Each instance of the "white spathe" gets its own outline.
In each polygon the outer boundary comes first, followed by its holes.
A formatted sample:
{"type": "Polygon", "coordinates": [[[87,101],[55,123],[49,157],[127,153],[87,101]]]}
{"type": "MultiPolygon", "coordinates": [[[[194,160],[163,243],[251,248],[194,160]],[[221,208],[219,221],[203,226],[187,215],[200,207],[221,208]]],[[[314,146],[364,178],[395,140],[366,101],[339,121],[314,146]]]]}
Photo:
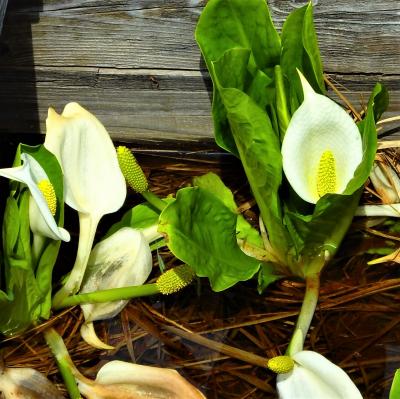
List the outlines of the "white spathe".
{"type": "Polygon", "coordinates": [[[291,356],[295,363],[293,370],[287,373],[277,375],[277,388],[280,399],[363,399],[358,389],[347,374],[339,367],[331,362],[319,353],[311,351],[301,351],[291,356]]]}
{"type": "Polygon", "coordinates": [[[325,96],[315,93],[303,75],[299,72],[304,94],[304,100],[300,107],[296,110],[292,117],[284,137],[282,145],[283,170],[290,184],[297,194],[305,201],[311,203],[316,203],[320,197],[317,189],[318,171],[322,155],[328,150],[333,156],[336,167],[336,184],[335,193],[342,193],[353,176],[356,169],[362,160],[363,153],[361,137],[357,126],[348,114],[337,104],[325,96]]]}
{"type": "Polygon", "coordinates": [[[126,186],[124,178],[120,170],[115,149],[109,134],[97,118],[77,103],[68,103],[60,116],[50,107],[46,123],[47,131],[44,146],[57,157],[63,170],[65,183],[65,202],[74,209],[82,213],[102,215],[117,211],[122,205],[126,196],[126,186]]]}
{"type": "MultiPolygon", "coordinates": [[[[149,245],[143,234],[139,231],[129,227],[124,227],[97,244],[93,249],[91,253],[80,293],[86,293],[103,290],[122,287],[142,285],[148,278],[152,269],[152,257],[149,245]]],[[[130,300],[120,300],[111,302],[90,304],[81,305],[86,323],[82,326],[81,334],[85,341],[94,347],[105,348],[104,344],[97,338],[93,326],[91,322],[111,318],[118,314],[130,300]]]]}
{"type": "Polygon", "coordinates": [[[34,204],[30,199],[30,210],[29,214],[30,220],[30,227],[34,233],[57,240],[70,241],[70,235],[65,229],[57,225],[44,196],[38,187],[38,183],[44,180],[49,180],[47,174],[38,162],[30,155],[22,152],[21,157],[22,165],[17,167],[0,169],[0,176],[1,176],[26,184],[31,194],[34,204]]]}
{"type": "Polygon", "coordinates": [[[116,360],[106,363],[99,371],[95,381],[89,380],[80,375],[76,376],[80,392],[88,399],[105,399],[109,398],[120,399],[206,399],[204,395],[180,375],[177,371],[170,369],[140,365],[116,360]]]}
{"type": "Polygon", "coordinates": [[[75,293],[79,290],[92,246],[97,225],[103,215],[117,211],[123,205],[126,195],[126,184],[118,163],[116,152],[110,137],[104,127],[95,116],[76,103],[68,103],[60,115],[50,108],[46,122],[47,132],[44,146],[55,155],[59,161],[64,175],[65,202],[79,213],[80,231],[77,257],[73,268],[64,286],[55,296],[54,303],[61,301],[67,296],[75,293]]]}

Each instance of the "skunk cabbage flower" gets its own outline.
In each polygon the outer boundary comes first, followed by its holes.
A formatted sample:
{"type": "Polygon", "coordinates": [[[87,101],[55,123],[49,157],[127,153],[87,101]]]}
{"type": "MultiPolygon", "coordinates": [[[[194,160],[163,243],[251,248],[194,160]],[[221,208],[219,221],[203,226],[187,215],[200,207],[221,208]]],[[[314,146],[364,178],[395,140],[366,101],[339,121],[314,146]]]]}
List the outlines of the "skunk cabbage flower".
{"type": "MultiPolygon", "coordinates": [[[[142,285],[146,281],[150,274],[152,269],[152,257],[150,248],[148,243],[140,231],[128,227],[124,227],[96,245],[91,252],[80,293],[85,293],[114,288],[142,285]]],[[[111,347],[102,343],[97,337],[94,330],[92,322],[96,320],[102,320],[111,318],[118,314],[128,302],[128,300],[119,300],[119,301],[81,305],[82,310],[85,318],[85,322],[81,329],[81,334],[86,342],[95,347],[103,349],[110,349],[111,347]]]]}
{"type": "Polygon", "coordinates": [[[26,184],[29,189],[31,194],[30,207],[30,225],[33,232],[37,234],[57,240],[70,241],[70,234],[63,228],[57,225],[53,216],[56,213],[49,207],[54,207],[54,201],[47,201],[50,197],[45,194],[51,191],[51,184],[46,173],[39,163],[30,155],[22,152],[21,157],[22,165],[17,167],[0,169],[0,176],[1,176],[26,184]]]}
{"type": "Polygon", "coordinates": [[[303,75],[299,72],[304,94],[304,101],[293,115],[283,139],[282,148],[283,169],[290,184],[295,191],[304,201],[315,204],[321,197],[328,193],[335,193],[340,194],[344,192],[356,169],[362,160],[363,153],[361,137],[357,126],[348,114],[337,104],[325,96],[315,93],[303,75]]]}
{"type": "Polygon", "coordinates": [[[30,368],[5,368],[0,371],[0,388],[1,398],[6,399],[60,399],[64,398],[51,382],[39,372],[30,368]]]}
{"type": "Polygon", "coordinates": [[[126,184],[119,166],[114,146],[104,126],[90,113],[76,103],[68,103],[60,115],[50,108],[46,122],[47,130],[45,142],[45,147],[55,155],[60,163],[64,174],[65,202],[79,213],[80,231],[77,257],[73,268],[65,285],[55,296],[55,303],[72,293],[76,293],[80,287],[93,242],[96,229],[99,221],[103,215],[117,211],[122,206],[126,196],[126,184]]]}
{"type": "Polygon", "coordinates": [[[90,380],[80,375],[76,376],[78,387],[82,395],[89,399],[106,399],[110,398],[119,399],[167,399],[171,398],[178,399],[205,399],[204,395],[187,381],[175,370],[134,364],[120,361],[111,361],[104,365],[99,371],[95,381],[90,380]]]}
{"type": "Polygon", "coordinates": [[[270,359],[267,366],[273,371],[278,373],[277,380],[277,389],[280,399],[362,399],[360,392],[348,376],[342,369],[331,362],[323,356],[313,351],[301,351],[291,356],[280,356],[270,359]]]}

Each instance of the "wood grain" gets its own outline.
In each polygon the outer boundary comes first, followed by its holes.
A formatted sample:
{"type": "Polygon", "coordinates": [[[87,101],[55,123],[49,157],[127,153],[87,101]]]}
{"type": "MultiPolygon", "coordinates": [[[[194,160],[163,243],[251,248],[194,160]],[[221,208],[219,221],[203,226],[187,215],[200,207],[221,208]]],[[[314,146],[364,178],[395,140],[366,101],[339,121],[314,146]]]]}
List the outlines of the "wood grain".
{"type": "MultiPolygon", "coordinates": [[[[49,105],[61,111],[64,104],[70,101],[80,102],[99,117],[115,139],[152,141],[181,140],[193,142],[212,139],[212,122],[210,116],[210,97],[211,83],[193,36],[196,23],[205,2],[197,0],[101,0],[21,0],[9,4],[0,49],[0,133],[32,133],[45,130],[43,125],[49,105]]],[[[315,21],[325,69],[334,80],[346,87],[349,98],[356,106],[364,104],[376,80],[385,83],[391,92],[391,105],[387,116],[400,114],[400,38],[399,3],[388,0],[335,1],[319,0],[315,10],[315,21]]],[[[302,5],[305,1],[269,0],[271,12],[279,29],[290,10],[302,5]]]]}

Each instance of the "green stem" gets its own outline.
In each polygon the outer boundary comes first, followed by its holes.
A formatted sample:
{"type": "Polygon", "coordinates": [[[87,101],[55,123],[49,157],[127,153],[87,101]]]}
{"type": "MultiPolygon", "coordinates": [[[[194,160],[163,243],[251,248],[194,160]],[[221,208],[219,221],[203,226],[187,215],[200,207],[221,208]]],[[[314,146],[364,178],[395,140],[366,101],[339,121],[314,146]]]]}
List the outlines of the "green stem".
{"type": "Polygon", "coordinates": [[[312,320],[318,301],[319,291],[320,285],[319,274],[314,274],[306,277],[306,290],[301,309],[297,321],[296,326],[287,350],[287,355],[292,356],[296,353],[303,350],[304,342],[312,320]]]}
{"type": "Polygon", "coordinates": [[[79,373],[75,367],[70,356],[66,347],[61,337],[53,328],[50,328],[44,331],[45,340],[47,344],[50,348],[55,358],[60,372],[62,376],[69,395],[71,399],[80,399],[81,397],[76,381],[75,376],[76,373],[79,373]]]}
{"type": "Polygon", "coordinates": [[[146,284],[138,286],[133,286],[116,288],[105,290],[96,291],[88,293],[83,293],[67,297],[56,304],[53,304],[53,309],[60,309],[72,306],[89,303],[102,303],[129,299],[139,297],[155,295],[160,293],[157,284],[146,284]]]}
{"type": "Polygon", "coordinates": [[[283,76],[281,68],[279,65],[276,65],[274,69],[275,76],[276,96],[276,105],[280,134],[281,139],[282,141],[285,134],[290,121],[290,115],[287,104],[287,100],[285,92],[285,88],[283,76]]]}
{"type": "Polygon", "coordinates": [[[167,205],[165,202],[152,192],[148,190],[141,193],[141,195],[155,208],[161,212],[162,212],[167,205]]]}

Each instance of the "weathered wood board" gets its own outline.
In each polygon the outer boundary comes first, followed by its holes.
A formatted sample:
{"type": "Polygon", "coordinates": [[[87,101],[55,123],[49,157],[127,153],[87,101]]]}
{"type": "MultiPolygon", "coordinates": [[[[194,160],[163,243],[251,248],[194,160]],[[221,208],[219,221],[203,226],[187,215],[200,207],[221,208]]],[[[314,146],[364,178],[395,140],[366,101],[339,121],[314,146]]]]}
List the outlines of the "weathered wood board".
{"type": "MultiPolygon", "coordinates": [[[[130,141],[156,141],[180,140],[194,142],[212,140],[212,123],[210,115],[210,97],[211,83],[193,36],[196,23],[205,2],[197,0],[19,0],[9,2],[0,48],[0,134],[44,132],[44,124],[48,106],[54,107],[60,112],[68,101],[78,101],[98,116],[115,139],[130,141]]],[[[387,116],[400,115],[400,3],[392,0],[318,0],[315,10],[315,21],[325,69],[332,79],[347,88],[346,94],[356,106],[365,103],[376,81],[384,82],[390,90],[391,102],[387,116]]],[[[303,5],[305,1],[269,0],[274,21],[279,29],[291,9],[303,5]]]]}

